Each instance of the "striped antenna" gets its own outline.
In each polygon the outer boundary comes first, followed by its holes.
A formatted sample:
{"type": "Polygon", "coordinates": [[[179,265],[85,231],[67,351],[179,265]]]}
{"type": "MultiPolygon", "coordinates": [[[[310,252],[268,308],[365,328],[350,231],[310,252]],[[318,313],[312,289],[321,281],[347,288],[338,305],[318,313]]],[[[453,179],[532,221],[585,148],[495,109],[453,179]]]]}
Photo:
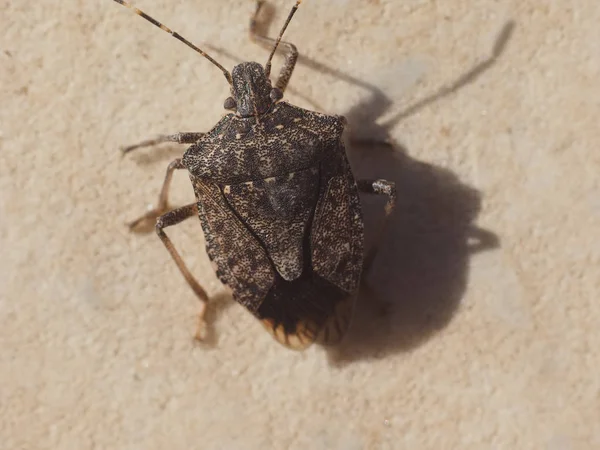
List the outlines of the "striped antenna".
{"type": "Polygon", "coordinates": [[[127,2],[122,0],[113,0],[116,2],[128,8],[154,25],[167,32],[177,39],[203,56],[222,71],[229,84],[232,85],[232,78],[230,73],[220,64],[209,55],[176,32],[173,31],[164,25],[134,6],[127,2]]]}
{"type": "Polygon", "coordinates": [[[275,43],[267,62],[265,66],[265,73],[268,79],[270,75],[271,67],[271,61],[278,47],[284,33],[293,16],[297,10],[302,1],[303,0],[297,0],[295,5],[292,8],[288,16],[286,21],[283,26],[275,43]]]}

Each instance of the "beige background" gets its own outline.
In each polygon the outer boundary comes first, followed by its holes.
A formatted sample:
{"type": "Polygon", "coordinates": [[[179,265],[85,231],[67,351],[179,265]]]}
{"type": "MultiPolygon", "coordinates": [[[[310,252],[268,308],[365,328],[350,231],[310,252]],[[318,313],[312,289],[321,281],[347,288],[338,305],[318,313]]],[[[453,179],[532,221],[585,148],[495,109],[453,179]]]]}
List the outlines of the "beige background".
{"type": "MultiPolygon", "coordinates": [[[[391,137],[397,144],[392,152],[370,144],[351,149],[351,158],[358,174],[384,176],[398,182],[399,208],[358,309],[357,319],[345,345],[330,353],[318,347],[297,354],[277,345],[251,316],[225,296],[204,254],[200,224],[193,220],[170,232],[188,262],[217,300],[211,314],[215,324],[209,346],[192,342],[198,304],[155,235],[131,235],[124,225],[155,200],[167,163],[183,151],[169,146],[121,158],[117,147],[165,132],[208,129],[221,117],[227,86],[218,70],[181,44],[110,0],[21,2],[3,0],[0,17],[0,447],[8,449],[482,449],[600,449],[600,271],[598,174],[600,170],[600,9],[597,1],[477,0],[305,0],[287,34],[305,57],[294,75],[288,99],[298,105],[349,116],[355,137],[391,137]],[[371,300],[377,297],[390,303],[390,315],[380,316],[371,300]]],[[[137,5],[193,41],[229,49],[230,57],[214,53],[228,68],[242,58],[266,62],[266,52],[247,41],[247,23],[254,6],[251,0],[140,0],[137,5]]],[[[189,202],[193,195],[186,174],[179,173],[174,184],[175,204],[189,202]]],[[[365,199],[369,229],[380,219],[381,199],[365,199]]],[[[292,0],[278,0],[275,20],[278,28],[292,0]]]]}

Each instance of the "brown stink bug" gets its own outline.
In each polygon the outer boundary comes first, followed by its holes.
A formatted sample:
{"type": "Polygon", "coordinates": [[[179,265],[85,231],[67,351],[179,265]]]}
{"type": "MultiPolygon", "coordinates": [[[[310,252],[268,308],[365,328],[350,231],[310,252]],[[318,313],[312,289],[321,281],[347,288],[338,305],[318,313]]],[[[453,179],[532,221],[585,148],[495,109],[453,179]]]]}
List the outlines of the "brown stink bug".
{"type": "Polygon", "coordinates": [[[122,0],[114,0],[172,35],[208,59],[222,71],[230,86],[231,96],[225,100],[224,108],[233,112],[227,114],[208,132],[185,132],[163,136],[125,148],[124,152],[164,142],[191,144],[182,156],[169,164],[157,207],[129,225],[133,228],[143,221],[156,219],[156,231],[188,283],[203,303],[198,337],[202,338],[207,294],[191,274],[163,229],[194,216],[199,217],[205,236],[207,253],[216,269],[217,276],[231,291],[234,299],[257,317],[281,344],[294,349],[304,349],[316,341],[326,345],[338,342],[348,328],[363,267],[368,260],[363,251],[364,233],[359,191],[387,195],[386,216],[391,215],[395,202],[395,188],[393,183],[383,180],[354,180],[342,139],[345,121],[342,116],[327,115],[299,108],[281,100],[298,58],[298,51],[293,44],[281,41],[284,32],[302,0],[297,0],[276,40],[259,35],[256,30],[256,18],[262,4],[259,0],[251,25],[251,36],[256,41],[273,45],[265,67],[255,62],[247,62],[236,65],[231,73],[202,50],[143,12],[122,0]],[[187,169],[196,195],[196,202],[169,211],[167,197],[173,170],[187,169]],[[285,61],[274,87],[270,82],[271,61],[280,43],[287,49],[285,61]]]}

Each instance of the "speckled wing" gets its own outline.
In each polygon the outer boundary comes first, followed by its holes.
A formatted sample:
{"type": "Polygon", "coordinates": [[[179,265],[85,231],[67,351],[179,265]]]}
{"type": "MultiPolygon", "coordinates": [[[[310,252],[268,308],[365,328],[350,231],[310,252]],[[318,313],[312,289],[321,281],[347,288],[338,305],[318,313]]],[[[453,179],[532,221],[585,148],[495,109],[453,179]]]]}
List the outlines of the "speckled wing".
{"type": "Polygon", "coordinates": [[[349,170],[342,174],[331,177],[323,194],[317,206],[311,236],[312,267],[316,273],[349,294],[353,293],[359,284],[362,268],[364,231],[360,201],[356,184],[349,170]]]}
{"type": "Polygon", "coordinates": [[[292,281],[300,277],[304,268],[304,239],[318,196],[319,171],[317,167],[294,172],[279,177],[274,177],[231,185],[222,186],[225,199],[241,220],[254,234],[266,250],[278,273],[284,280],[292,281]]]}
{"type": "Polygon", "coordinates": [[[196,179],[192,179],[198,199],[199,214],[206,240],[207,252],[210,258],[217,266],[217,277],[233,291],[234,299],[255,314],[274,282],[275,276],[269,259],[265,251],[255,238],[230,209],[227,204],[219,187],[215,184],[196,179]]]}

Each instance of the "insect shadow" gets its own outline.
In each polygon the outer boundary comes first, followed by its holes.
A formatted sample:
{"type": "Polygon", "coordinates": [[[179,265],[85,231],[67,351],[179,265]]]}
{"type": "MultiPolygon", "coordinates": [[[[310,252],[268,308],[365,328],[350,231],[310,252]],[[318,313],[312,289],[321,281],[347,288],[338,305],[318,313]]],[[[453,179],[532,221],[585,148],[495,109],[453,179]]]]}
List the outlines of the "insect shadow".
{"type": "MultiPolygon", "coordinates": [[[[380,358],[395,352],[411,350],[425,342],[448,324],[458,309],[468,281],[469,258],[476,253],[499,247],[498,235],[474,225],[481,208],[481,193],[461,181],[450,170],[411,158],[407,149],[391,141],[390,132],[396,124],[430,104],[452,94],[473,81],[491,67],[502,54],[515,26],[514,22],[510,21],[503,26],[496,39],[491,56],[465,73],[456,80],[400,112],[382,124],[375,123],[394,103],[379,87],[360,82],[371,94],[344,114],[358,138],[353,140],[351,134],[348,155],[357,178],[384,178],[396,183],[398,198],[396,210],[381,241],[380,250],[361,287],[353,322],[343,343],[339,346],[328,350],[330,364],[339,365],[362,359],[380,358]]],[[[377,230],[377,221],[381,219],[382,199],[363,197],[367,244],[373,240],[372,230],[377,230]]],[[[312,66],[324,70],[323,65],[312,62],[312,66]]],[[[351,77],[343,74],[342,78],[351,81],[351,77]]],[[[325,69],[335,75],[335,69],[325,69]]]]}
{"type": "MultiPolygon", "coordinates": [[[[492,231],[483,229],[474,224],[481,207],[481,193],[462,182],[451,171],[410,157],[404,149],[386,149],[371,145],[353,147],[350,156],[357,174],[366,177],[376,174],[396,183],[398,195],[397,209],[381,241],[380,250],[369,271],[363,279],[352,324],[346,337],[340,346],[328,350],[330,363],[337,365],[361,359],[380,358],[392,353],[410,350],[425,342],[448,324],[458,309],[468,281],[469,259],[474,253],[499,247],[499,238],[492,231]]],[[[381,217],[381,202],[374,199],[363,198],[363,205],[368,245],[381,217]]]]}

